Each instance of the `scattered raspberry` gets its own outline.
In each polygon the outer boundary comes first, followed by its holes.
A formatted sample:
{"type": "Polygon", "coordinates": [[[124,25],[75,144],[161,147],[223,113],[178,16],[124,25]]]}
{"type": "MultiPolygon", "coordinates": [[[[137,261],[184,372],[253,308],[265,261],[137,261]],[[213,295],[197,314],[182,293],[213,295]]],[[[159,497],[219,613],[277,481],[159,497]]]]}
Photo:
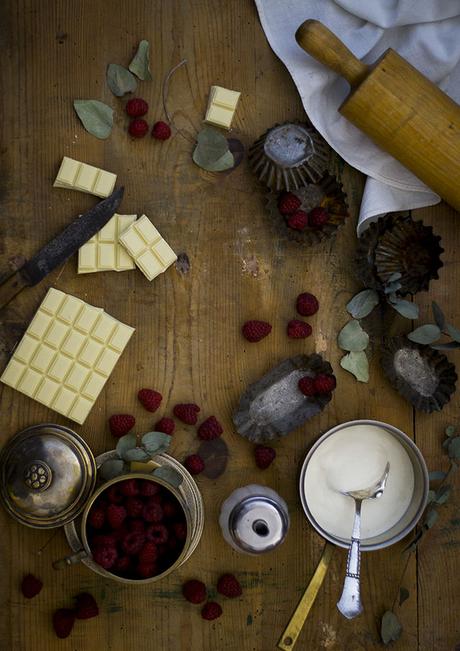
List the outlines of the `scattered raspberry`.
{"type": "Polygon", "coordinates": [[[317,391],[315,384],[315,380],[310,377],[306,376],[301,378],[300,378],[298,382],[298,386],[300,390],[304,395],[308,397],[312,397],[316,395],[317,391]]]}
{"type": "Polygon", "coordinates": [[[127,574],[131,569],[131,558],[128,556],[120,556],[116,561],[113,567],[113,570],[119,573],[123,574],[127,574]]]}
{"type": "Polygon", "coordinates": [[[183,584],[182,589],[182,594],[186,600],[193,604],[199,604],[205,601],[207,597],[207,592],[206,587],[204,583],[196,579],[192,579],[183,584]]]}
{"type": "Polygon", "coordinates": [[[316,392],[320,395],[325,395],[331,393],[336,387],[336,379],[334,375],[319,374],[314,381],[316,392]]]}
{"type": "Polygon", "coordinates": [[[143,520],[141,519],[133,519],[129,521],[128,526],[128,531],[131,532],[138,532],[145,533],[145,525],[143,520]]]}
{"type": "Polygon", "coordinates": [[[256,465],[261,469],[267,469],[276,457],[276,452],[273,448],[266,446],[260,445],[256,445],[254,452],[256,465]]]}
{"type": "Polygon", "coordinates": [[[222,613],[222,609],[220,605],[216,602],[207,602],[203,607],[201,613],[202,618],[210,621],[216,619],[220,617],[222,613]]]}
{"type": "Polygon", "coordinates": [[[164,525],[160,524],[153,524],[148,527],[146,531],[146,536],[147,540],[157,545],[165,544],[168,540],[169,535],[168,530],[164,525]]]}
{"type": "Polygon", "coordinates": [[[198,413],[200,409],[196,404],[190,403],[176,404],[173,410],[174,415],[178,418],[183,422],[190,425],[196,425],[198,418],[198,413]]]}
{"type": "Polygon", "coordinates": [[[136,479],[133,478],[119,483],[120,488],[120,492],[125,496],[129,497],[133,497],[139,494],[139,485],[136,479]]]}
{"type": "Polygon", "coordinates": [[[150,412],[155,412],[158,408],[161,403],[162,399],[162,395],[158,392],[152,389],[143,388],[138,393],[138,398],[141,403],[146,410],[150,412]]]}
{"type": "Polygon", "coordinates": [[[161,522],[163,519],[163,510],[160,505],[153,501],[154,500],[149,500],[142,510],[142,516],[146,522],[161,522]]]}
{"type": "Polygon", "coordinates": [[[175,517],[178,513],[178,509],[177,504],[171,501],[166,501],[163,505],[163,509],[164,517],[167,518],[171,519],[175,517]]]}
{"type": "Polygon", "coordinates": [[[99,615],[99,609],[97,604],[94,598],[91,594],[87,593],[82,593],[76,596],[76,619],[89,619],[95,617],[99,615]]]}
{"type": "Polygon", "coordinates": [[[205,466],[204,462],[200,456],[195,454],[189,456],[184,460],[183,464],[188,471],[193,475],[198,475],[204,470],[205,466]]]}
{"type": "Polygon", "coordinates": [[[299,320],[295,319],[289,321],[287,328],[287,334],[289,338],[299,339],[309,337],[312,333],[312,328],[309,324],[299,320]]]}
{"type": "Polygon", "coordinates": [[[301,231],[305,229],[309,222],[308,214],[304,211],[300,210],[289,216],[287,220],[287,225],[292,229],[301,231]]]}
{"type": "Polygon", "coordinates": [[[59,609],[53,613],[53,627],[57,637],[62,639],[67,638],[70,634],[73,628],[75,620],[75,611],[70,609],[63,609],[59,609]]]}
{"type": "Polygon", "coordinates": [[[153,576],[157,573],[157,568],[155,564],[156,563],[152,563],[144,564],[140,563],[137,567],[136,569],[137,575],[144,579],[145,579],[149,578],[153,576]]]}
{"type": "Polygon", "coordinates": [[[214,416],[210,416],[199,426],[198,431],[198,437],[202,440],[212,440],[220,437],[223,432],[223,428],[219,422],[214,416]]]}
{"type": "Polygon", "coordinates": [[[290,215],[296,212],[300,208],[301,204],[301,200],[294,194],[290,192],[284,192],[280,197],[278,201],[278,208],[279,212],[283,215],[290,215]]]}
{"type": "Polygon", "coordinates": [[[125,500],[125,506],[127,515],[133,518],[137,518],[141,516],[143,509],[143,501],[135,497],[130,497],[125,500]]]}
{"type": "Polygon", "coordinates": [[[159,492],[160,488],[158,484],[153,481],[146,480],[142,480],[140,487],[140,494],[147,497],[154,496],[159,492]]]}
{"type": "Polygon", "coordinates": [[[318,311],[319,307],[319,303],[315,296],[309,293],[301,293],[297,298],[296,304],[297,312],[303,316],[310,316],[314,314],[318,311]]]}
{"type": "Polygon", "coordinates": [[[149,130],[148,123],[142,118],[134,118],[130,123],[128,129],[130,135],[135,138],[141,138],[145,136],[149,130]]]}
{"type": "Polygon", "coordinates": [[[142,548],[145,542],[145,534],[141,532],[137,531],[132,531],[126,535],[121,544],[123,551],[130,556],[138,554],[142,548]]]}
{"type": "Polygon", "coordinates": [[[110,569],[114,564],[117,558],[117,551],[115,545],[100,545],[96,546],[92,552],[93,560],[98,564],[105,569],[110,569]]]}
{"type": "Polygon", "coordinates": [[[104,494],[108,494],[107,495],[108,498],[111,503],[119,503],[123,500],[123,496],[120,489],[119,483],[115,483],[110,486],[104,494]]]}
{"type": "Polygon", "coordinates": [[[21,585],[21,589],[23,596],[29,599],[34,597],[39,594],[43,587],[42,581],[33,575],[28,573],[23,579],[21,585]]]}
{"type": "Polygon", "coordinates": [[[234,575],[230,574],[223,574],[219,579],[217,585],[217,591],[221,594],[229,598],[235,598],[241,596],[242,592],[242,589],[240,584],[234,575]]]}
{"type": "Polygon", "coordinates": [[[122,526],[127,515],[127,511],[123,506],[115,504],[110,504],[107,510],[107,520],[109,524],[112,529],[117,529],[122,526]]]}
{"type": "Polygon", "coordinates": [[[272,326],[267,322],[255,320],[250,320],[245,323],[242,328],[242,333],[245,338],[250,342],[254,343],[259,341],[266,337],[272,331],[272,326]]]}
{"type": "Polygon", "coordinates": [[[149,109],[148,103],[144,100],[140,98],[131,98],[126,104],[125,109],[128,116],[135,118],[144,116],[148,111],[148,107],[149,109]]]}
{"type": "Polygon", "coordinates": [[[329,213],[324,208],[320,207],[314,207],[308,215],[308,221],[310,226],[315,228],[319,228],[326,224],[329,220],[329,213]]]}
{"type": "Polygon", "coordinates": [[[174,432],[175,428],[175,423],[173,419],[168,417],[164,417],[158,421],[155,425],[155,431],[159,431],[171,436],[174,432]]]}
{"type": "Polygon", "coordinates": [[[135,423],[135,418],[128,414],[117,414],[111,416],[109,420],[109,425],[112,435],[118,438],[126,434],[134,427],[135,423]]]}
{"type": "Polygon", "coordinates": [[[168,139],[171,135],[171,130],[170,126],[166,123],[162,121],[158,121],[153,125],[152,132],[152,137],[158,140],[164,141],[168,139]]]}
{"type": "Polygon", "coordinates": [[[147,541],[143,546],[139,553],[139,560],[140,564],[146,565],[155,563],[157,559],[158,555],[157,548],[155,543],[151,541],[147,541]]]}
{"type": "Polygon", "coordinates": [[[173,525],[173,527],[174,533],[177,539],[180,540],[185,540],[187,535],[187,526],[185,522],[178,522],[173,525]]]}

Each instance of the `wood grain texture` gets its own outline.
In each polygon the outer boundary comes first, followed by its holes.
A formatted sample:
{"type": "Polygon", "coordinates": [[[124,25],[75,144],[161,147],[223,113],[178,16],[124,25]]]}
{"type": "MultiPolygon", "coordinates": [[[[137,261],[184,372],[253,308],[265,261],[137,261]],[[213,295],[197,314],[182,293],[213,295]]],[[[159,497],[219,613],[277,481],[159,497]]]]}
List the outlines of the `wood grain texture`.
{"type": "MultiPolygon", "coordinates": [[[[373,356],[370,385],[359,384],[340,367],[335,335],[348,319],[344,305],[358,287],[349,264],[355,247],[355,222],[362,190],[361,175],[345,167],[342,176],[353,216],[333,241],[308,250],[279,240],[264,215],[263,192],[244,163],[230,175],[213,175],[200,171],[191,161],[192,145],[178,134],[163,144],[147,139],[135,143],[128,138],[122,101],[113,97],[105,84],[105,68],[110,62],[127,65],[141,38],[150,40],[153,81],[139,84],[138,94],[150,103],[149,121],[162,119],[161,83],[168,70],[185,56],[187,63],[171,80],[169,105],[179,126],[192,134],[200,127],[211,83],[242,91],[233,131],[247,146],[274,123],[304,117],[296,90],[284,68],[269,49],[252,4],[241,0],[102,1],[6,0],[2,6],[2,41],[0,191],[2,228],[0,274],[13,268],[19,255],[30,256],[73,217],[94,204],[94,197],[50,187],[64,154],[117,173],[126,188],[122,213],[146,213],[177,252],[186,253],[189,261],[149,283],[138,271],[77,276],[75,258],[34,288],[23,292],[0,315],[2,367],[50,285],[102,307],[137,330],[83,428],[75,426],[97,454],[114,446],[106,424],[112,412],[134,412],[142,432],[158,419],[139,408],[135,394],[141,386],[153,386],[164,395],[160,416],[168,413],[177,401],[197,401],[204,417],[214,413],[223,423],[231,455],[226,473],[215,481],[198,478],[206,506],[206,529],[197,551],[180,571],[157,585],[135,588],[104,581],[82,566],[56,573],[50,563],[68,552],[63,532],[38,532],[19,526],[1,511],[0,562],[0,649],[20,651],[100,651],[153,651],[160,648],[175,651],[267,651],[274,647],[319,559],[323,542],[305,522],[297,492],[296,473],[308,447],[322,431],[344,420],[369,417],[388,421],[417,438],[429,460],[438,460],[437,441],[448,412],[414,421],[412,409],[389,387],[373,356]],[[316,350],[327,356],[336,371],[339,387],[326,411],[277,445],[278,459],[264,473],[255,467],[251,445],[233,430],[230,416],[246,386],[288,355],[316,350]],[[287,500],[293,522],[285,545],[261,559],[240,555],[224,544],[217,522],[220,504],[235,487],[252,482],[270,485],[287,500]],[[232,571],[240,578],[245,592],[239,600],[223,602],[224,615],[214,623],[202,622],[198,608],[182,600],[179,587],[186,578],[201,577],[212,590],[220,573],[232,571]],[[100,602],[101,617],[77,624],[69,640],[57,641],[51,627],[51,612],[71,604],[73,594],[90,590],[100,602]],[[84,132],[71,107],[74,98],[95,98],[117,109],[113,135],[102,143],[84,132]],[[316,293],[322,308],[311,321],[315,334],[303,343],[286,339],[286,322],[295,316],[295,299],[300,290],[316,293]],[[239,332],[243,320],[266,317],[273,325],[273,333],[257,346],[245,343],[239,332]],[[33,602],[26,601],[17,589],[22,575],[30,571],[44,578],[45,589],[33,602]]],[[[378,619],[393,600],[404,564],[402,544],[363,558],[363,596],[366,612],[354,622],[345,621],[336,609],[347,556],[338,550],[298,644],[298,649],[367,650],[380,648],[378,619]]],[[[418,577],[414,557],[404,580],[411,596],[401,611],[405,635],[393,648],[407,651],[451,647],[459,638],[452,606],[457,588],[459,527],[448,521],[421,549],[418,577]],[[430,607],[433,593],[438,600],[435,608],[430,607]]],[[[27,425],[46,421],[69,422],[2,384],[0,444],[27,425]]],[[[441,225],[450,250],[445,255],[449,281],[435,283],[454,315],[460,269],[455,264],[457,233],[453,216],[444,206],[425,214],[441,225]]],[[[171,451],[179,460],[199,447],[193,428],[183,426],[175,433],[171,451]]]]}

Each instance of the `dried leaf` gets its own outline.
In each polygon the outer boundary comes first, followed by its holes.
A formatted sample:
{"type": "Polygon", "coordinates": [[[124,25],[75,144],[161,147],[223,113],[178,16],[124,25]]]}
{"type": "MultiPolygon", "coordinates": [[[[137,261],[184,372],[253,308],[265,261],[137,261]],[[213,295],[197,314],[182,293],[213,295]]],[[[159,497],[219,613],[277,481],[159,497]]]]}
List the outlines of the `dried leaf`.
{"type": "Polygon", "coordinates": [[[428,529],[432,528],[439,516],[438,512],[434,509],[430,509],[426,515],[424,521],[424,526],[428,529]]]}
{"type": "Polygon", "coordinates": [[[343,327],[338,336],[338,343],[339,347],[346,351],[357,352],[363,351],[367,346],[369,342],[369,336],[362,328],[359,321],[353,319],[350,321],[343,327]]]}
{"type": "Polygon", "coordinates": [[[450,495],[451,491],[451,487],[448,485],[444,485],[446,486],[443,486],[437,491],[435,499],[436,504],[441,505],[445,503],[448,499],[450,495]]]}
{"type": "Polygon", "coordinates": [[[197,140],[198,142],[192,156],[194,162],[203,169],[213,172],[223,171],[231,168],[234,164],[234,159],[233,155],[229,150],[228,141],[221,133],[209,127],[205,127],[198,133],[197,140]]]}
{"type": "Polygon", "coordinates": [[[396,311],[404,317],[410,319],[417,319],[419,316],[419,310],[418,305],[409,301],[397,298],[391,301],[391,305],[393,306],[396,311]]]}
{"type": "Polygon", "coordinates": [[[136,54],[129,65],[129,70],[136,75],[139,79],[144,80],[152,80],[151,72],[149,66],[149,42],[143,39],[139,44],[136,54]]]}
{"type": "Polygon", "coordinates": [[[142,446],[148,454],[150,458],[157,454],[165,451],[169,446],[171,442],[171,436],[161,432],[152,431],[147,433],[142,436],[142,446]]]}
{"type": "Polygon", "coordinates": [[[399,602],[399,606],[403,606],[402,605],[409,597],[409,591],[404,587],[400,587],[399,602]]]}
{"type": "Polygon", "coordinates": [[[113,109],[107,105],[97,100],[74,100],[73,104],[75,110],[85,129],[92,135],[100,139],[106,139],[110,135],[113,124],[113,109]]]}
{"type": "Polygon", "coordinates": [[[429,474],[429,481],[441,481],[446,477],[446,473],[443,471],[431,471],[429,474]]]}
{"type": "Polygon", "coordinates": [[[460,331],[456,328],[450,324],[446,324],[446,328],[449,334],[455,342],[460,342],[460,331]]]}
{"type": "Polygon", "coordinates": [[[183,478],[181,474],[178,471],[171,467],[165,466],[157,468],[151,473],[154,475],[161,478],[169,484],[177,488],[182,484],[183,478]]]}
{"type": "Polygon", "coordinates": [[[109,480],[115,477],[120,475],[124,472],[125,466],[123,460],[119,459],[110,459],[103,463],[99,470],[99,475],[105,480],[109,480]]]}
{"type": "Polygon", "coordinates": [[[398,291],[402,286],[400,282],[399,281],[396,281],[392,282],[388,282],[384,287],[384,293],[387,294],[392,294],[398,291]]]}
{"type": "Polygon", "coordinates": [[[381,626],[381,637],[384,644],[387,645],[392,641],[395,641],[399,639],[403,630],[401,625],[396,615],[391,611],[386,611],[382,617],[381,626]]]}
{"type": "Polygon", "coordinates": [[[434,301],[432,301],[432,307],[433,315],[435,322],[442,332],[446,327],[446,321],[445,316],[442,310],[438,304],[434,301]]]}
{"type": "Polygon", "coordinates": [[[117,453],[120,458],[124,458],[124,453],[129,450],[135,448],[137,445],[137,438],[135,434],[131,433],[120,437],[117,443],[116,450],[117,453]]]}
{"type": "Polygon", "coordinates": [[[139,462],[144,462],[150,460],[151,456],[149,454],[144,448],[140,447],[135,447],[124,451],[123,456],[123,460],[130,462],[134,461],[139,462]]]}
{"type": "Polygon", "coordinates": [[[431,344],[439,338],[441,334],[440,328],[436,325],[432,324],[427,324],[417,328],[413,331],[407,335],[408,339],[416,343],[423,344],[431,344]]]}
{"type": "Polygon", "coordinates": [[[202,474],[211,479],[216,479],[225,472],[227,466],[229,454],[228,446],[222,438],[219,438],[202,442],[197,453],[203,460],[205,464],[205,468],[202,474]]]}
{"type": "Polygon", "coordinates": [[[365,289],[354,296],[347,304],[346,308],[353,318],[357,319],[366,317],[374,308],[379,302],[379,295],[374,289],[365,289]]]}
{"type": "Polygon", "coordinates": [[[449,441],[448,450],[449,457],[452,459],[460,459],[460,437],[456,436],[458,437],[451,438],[447,441],[449,441]]]}
{"type": "Polygon", "coordinates": [[[456,427],[454,425],[450,425],[445,428],[445,432],[446,436],[451,437],[452,437],[455,435],[456,431],[456,427]]]}
{"type": "Polygon", "coordinates": [[[107,83],[112,93],[118,97],[120,97],[127,93],[136,91],[137,82],[133,74],[128,70],[122,66],[117,64],[109,64],[107,71],[107,83]]]}
{"type": "Polygon", "coordinates": [[[363,382],[369,382],[369,365],[366,353],[361,351],[362,352],[350,352],[341,359],[340,363],[341,367],[353,374],[358,381],[363,382]]]}

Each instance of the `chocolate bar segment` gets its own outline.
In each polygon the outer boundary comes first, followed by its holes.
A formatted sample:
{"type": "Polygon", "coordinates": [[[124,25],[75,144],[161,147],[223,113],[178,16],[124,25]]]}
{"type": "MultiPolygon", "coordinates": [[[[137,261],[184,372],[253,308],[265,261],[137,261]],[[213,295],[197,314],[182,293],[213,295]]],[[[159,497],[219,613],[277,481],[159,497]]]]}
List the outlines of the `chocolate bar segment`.
{"type": "Polygon", "coordinates": [[[136,219],[138,215],[123,215],[115,214],[99,232],[79,249],[78,266],[78,273],[80,274],[111,270],[118,271],[122,271],[134,269],[135,265],[134,261],[123,246],[118,242],[120,234],[128,228],[136,219]]]}
{"type": "Polygon", "coordinates": [[[53,185],[55,187],[76,190],[88,193],[102,198],[106,198],[112,193],[116,183],[117,175],[67,157],[64,157],[53,185]]]}
{"type": "Polygon", "coordinates": [[[210,91],[207,110],[205,118],[206,123],[225,128],[230,129],[239,99],[240,93],[236,91],[226,89],[219,86],[212,86],[210,91]]]}

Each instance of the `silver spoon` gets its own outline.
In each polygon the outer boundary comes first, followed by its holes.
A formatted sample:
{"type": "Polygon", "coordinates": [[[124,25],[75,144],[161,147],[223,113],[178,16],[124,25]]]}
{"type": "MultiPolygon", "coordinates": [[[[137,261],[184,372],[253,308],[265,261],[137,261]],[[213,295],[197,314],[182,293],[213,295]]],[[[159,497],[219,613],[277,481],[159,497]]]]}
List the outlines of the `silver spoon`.
{"type": "Polygon", "coordinates": [[[352,532],[351,543],[348,554],[346,574],[342,594],[337,604],[337,608],[346,618],[351,619],[360,614],[363,610],[360,595],[360,568],[361,506],[363,500],[380,498],[383,494],[386,484],[390,468],[389,462],[387,462],[383,474],[379,480],[369,488],[361,490],[342,492],[342,494],[353,498],[355,502],[355,513],[352,532]]]}

